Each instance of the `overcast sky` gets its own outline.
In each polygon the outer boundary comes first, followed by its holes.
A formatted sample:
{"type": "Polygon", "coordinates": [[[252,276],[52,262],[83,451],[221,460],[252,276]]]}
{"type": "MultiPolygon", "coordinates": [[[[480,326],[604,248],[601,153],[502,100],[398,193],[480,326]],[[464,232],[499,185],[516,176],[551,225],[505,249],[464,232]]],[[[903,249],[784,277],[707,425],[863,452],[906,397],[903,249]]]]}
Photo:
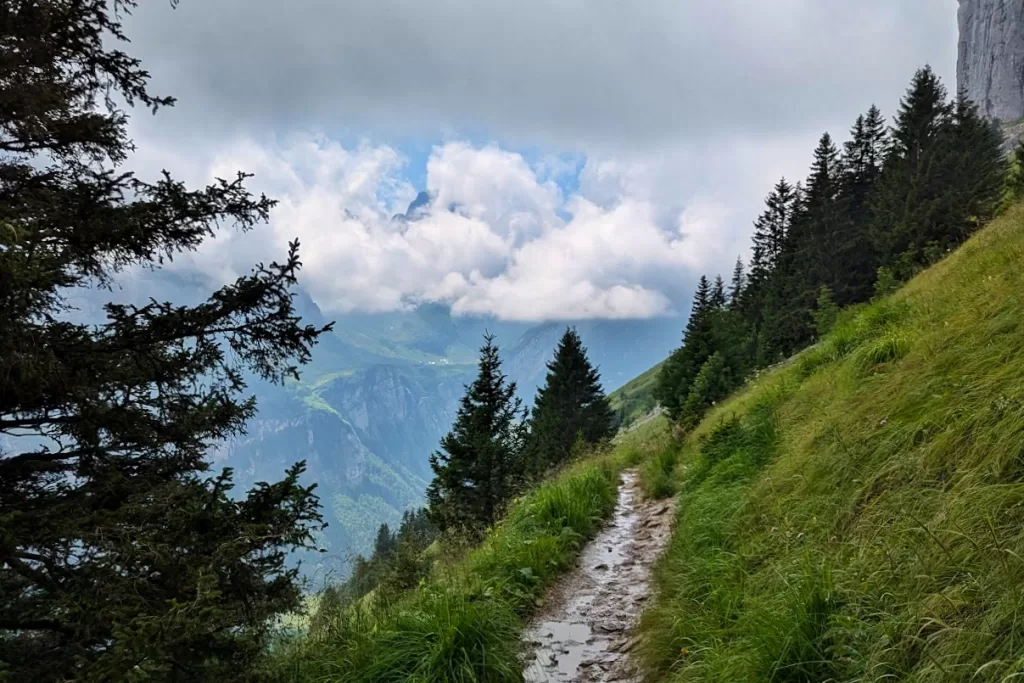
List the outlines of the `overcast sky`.
{"type": "Polygon", "coordinates": [[[457,312],[526,320],[649,317],[684,308],[700,273],[730,272],[736,257],[747,252],[750,229],[764,195],[779,176],[804,177],[816,139],[827,129],[842,140],[855,117],[874,102],[890,115],[916,68],[929,62],[954,90],[957,0],[516,0],[288,0],[182,0],[177,9],[159,0],[145,3],[127,25],[132,48],[153,74],[153,90],[178,97],[178,106],[155,117],[137,111],[132,127],[140,152],[134,164],[144,174],[166,167],[193,184],[240,169],[256,173],[251,185],[282,200],[270,227],[242,237],[228,232],[185,263],[222,280],[244,271],[255,261],[279,256],[287,239],[301,238],[306,268],[302,282],[325,311],[392,310],[428,300],[449,302],[457,312]],[[423,188],[437,195],[427,218],[407,224],[391,220],[423,188]]]}

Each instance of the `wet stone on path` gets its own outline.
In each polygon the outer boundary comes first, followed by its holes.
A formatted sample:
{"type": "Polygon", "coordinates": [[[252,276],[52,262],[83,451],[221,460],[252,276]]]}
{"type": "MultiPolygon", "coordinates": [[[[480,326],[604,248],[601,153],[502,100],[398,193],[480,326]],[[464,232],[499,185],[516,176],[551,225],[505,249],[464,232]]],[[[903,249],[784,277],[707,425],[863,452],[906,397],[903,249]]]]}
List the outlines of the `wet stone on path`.
{"type": "Polygon", "coordinates": [[[638,641],[633,631],[646,602],[650,588],[650,568],[667,544],[671,533],[673,503],[669,501],[642,501],[635,471],[627,471],[623,475],[613,519],[584,550],[575,569],[552,590],[544,609],[527,628],[523,636],[525,676],[526,683],[603,682],[633,683],[637,680],[629,658],[638,641]]]}

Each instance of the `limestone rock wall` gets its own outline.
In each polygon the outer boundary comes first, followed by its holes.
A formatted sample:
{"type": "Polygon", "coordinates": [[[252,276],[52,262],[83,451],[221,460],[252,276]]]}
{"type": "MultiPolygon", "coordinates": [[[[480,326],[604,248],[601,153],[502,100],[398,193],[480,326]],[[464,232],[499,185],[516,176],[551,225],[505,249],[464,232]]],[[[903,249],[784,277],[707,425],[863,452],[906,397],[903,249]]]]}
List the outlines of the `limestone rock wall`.
{"type": "Polygon", "coordinates": [[[985,115],[1008,123],[1024,117],[1024,0],[959,0],[959,24],[960,34],[958,64],[958,87],[966,90],[968,96],[978,104],[985,115]]]}

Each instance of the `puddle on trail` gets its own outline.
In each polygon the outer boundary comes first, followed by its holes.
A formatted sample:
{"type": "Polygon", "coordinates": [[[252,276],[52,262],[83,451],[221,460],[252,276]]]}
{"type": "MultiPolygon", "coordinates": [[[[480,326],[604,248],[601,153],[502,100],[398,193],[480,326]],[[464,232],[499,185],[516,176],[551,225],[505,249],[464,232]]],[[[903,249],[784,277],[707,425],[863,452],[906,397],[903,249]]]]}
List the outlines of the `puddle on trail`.
{"type": "Polygon", "coordinates": [[[648,596],[650,566],[665,547],[670,536],[673,507],[671,502],[641,501],[635,471],[628,471],[624,475],[613,519],[583,551],[576,569],[554,588],[547,606],[527,628],[523,638],[526,649],[525,679],[527,683],[598,682],[630,682],[635,680],[628,654],[637,643],[631,634],[648,596]]]}

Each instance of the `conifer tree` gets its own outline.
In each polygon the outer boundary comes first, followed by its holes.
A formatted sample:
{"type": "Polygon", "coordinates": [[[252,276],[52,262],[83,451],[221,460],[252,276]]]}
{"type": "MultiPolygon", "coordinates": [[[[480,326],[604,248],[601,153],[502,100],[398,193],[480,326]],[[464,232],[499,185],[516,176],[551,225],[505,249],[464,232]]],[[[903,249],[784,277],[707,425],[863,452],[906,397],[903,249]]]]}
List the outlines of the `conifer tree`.
{"type": "Polygon", "coordinates": [[[719,400],[727,396],[733,385],[733,379],[729,374],[729,369],[722,353],[716,350],[701,366],[692,383],[682,404],[678,418],[679,423],[686,428],[691,428],[697,425],[707,410],[719,400]]]}
{"type": "Polygon", "coordinates": [[[741,257],[738,257],[734,268],[729,290],[729,302],[731,307],[735,309],[741,305],[742,299],[746,286],[746,277],[744,269],[744,265],[741,257]]]}
{"type": "Polygon", "coordinates": [[[721,275],[717,275],[711,290],[709,304],[713,310],[720,310],[724,308],[728,302],[724,281],[721,275]]]}
{"type": "Polygon", "coordinates": [[[947,90],[930,66],[927,65],[916,72],[905,96],[901,101],[891,133],[889,153],[891,157],[910,161],[914,166],[924,161],[941,132],[942,128],[950,113],[947,90]]]}
{"type": "Polygon", "coordinates": [[[1024,198],[1024,137],[1015,143],[1014,148],[1009,159],[1010,166],[1008,170],[1006,185],[1006,201],[1013,202],[1024,198]]]}
{"type": "Polygon", "coordinates": [[[612,436],[614,432],[615,416],[601,387],[599,374],[587,358],[586,350],[575,329],[568,328],[560,340],[553,359],[547,365],[548,371],[544,386],[540,388],[531,415],[529,444],[530,473],[535,476],[542,474],[549,467],[567,461],[578,438],[585,444],[596,444],[612,436]]]}
{"type": "Polygon", "coordinates": [[[502,506],[517,490],[522,478],[522,457],[525,433],[525,417],[520,399],[516,397],[516,385],[501,372],[501,359],[493,335],[487,334],[481,351],[477,379],[466,388],[452,429],[441,441],[441,449],[430,456],[430,464],[435,476],[426,492],[431,519],[440,529],[463,528],[478,531],[494,521],[502,506]]]}
{"type": "Polygon", "coordinates": [[[871,239],[872,214],[871,209],[871,197],[882,172],[888,139],[884,120],[879,109],[873,105],[866,114],[859,116],[851,132],[851,140],[845,143],[842,161],[843,179],[843,193],[850,225],[847,237],[837,247],[844,267],[845,285],[840,295],[839,303],[843,305],[867,300],[871,296],[872,286],[880,258],[871,239]]]}
{"type": "MultiPolygon", "coordinates": [[[[941,199],[944,185],[942,164],[938,163],[940,140],[943,130],[947,127],[951,109],[947,101],[947,91],[936,74],[927,66],[916,73],[906,95],[901,101],[890,137],[890,144],[882,175],[872,198],[871,207],[873,218],[871,236],[883,265],[906,271],[906,263],[917,260],[922,236],[933,233],[932,224],[943,221],[941,199]]],[[[910,272],[896,272],[897,277],[909,277],[910,272]]]]}
{"type": "Polygon", "coordinates": [[[753,251],[748,274],[737,261],[728,298],[723,280],[700,279],[681,345],[663,364],[654,394],[671,418],[684,427],[694,425],[713,402],[736,386],[750,368],[767,366],[792,354],[833,328],[842,306],[890,293],[899,281],[961,242],[997,212],[1003,193],[1022,193],[1024,172],[1017,171],[1007,183],[998,130],[980,116],[977,107],[961,94],[953,104],[946,101],[946,91],[933,71],[928,66],[917,72],[902,102],[890,134],[878,108],[873,106],[856,121],[841,154],[829,134],[821,136],[806,184],[789,185],[784,178],[773,188],[754,227],[753,251]]]}
{"type": "Polygon", "coordinates": [[[782,178],[765,199],[765,211],[754,221],[753,252],[746,288],[739,307],[743,314],[753,335],[751,350],[756,359],[775,355],[781,322],[781,307],[785,300],[783,289],[787,283],[781,272],[781,266],[793,221],[799,210],[799,191],[782,178]]]}
{"type": "Polygon", "coordinates": [[[849,203],[850,215],[857,222],[863,221],[869,209],[868,201],[871,191],[881,174],[888,144],[888,137],[883,116],[878,108],[872,105],[866,114],[859,116],[851,131],[851,139],[845,143],[842,163],[845,190],[850,198],[849,203]]]}
{"type": "Polygon", "coordinates": [[[782,241],[775,262],[759,292],[758,303],[750,320],[754,335],[752,346],[754,365],[759,367],[771,364],[790,354],[794,348],[805,342],[808,337],[811,323],[807,311],[808,297],[807,284],[811,277],[807,264],[811,241],[808,226],[806,192],[802,184],[798,182],[791,190],[787,201],[788,208],[782,241]]]}
{"type": "Polygon", "coordinates": [[[1002,190],[1006,167],[1000,147],[1001,139],[993,124],[984,120],[975,105],[961,93],[954,103],[946,102],[946,90],[931,69],[926,67],[917,73],[897,115],[888,157],[872,203],[873,219],[872,236],[882,257],[882,264],[893,269],[898,278],[905,279],[940,254],[962,242],[983,223],[994,215],[1002,190]]]}
{"type": "Polygon", "coordinates": [[[397,536],[392,532],[387,524],[383,523],[379,528],[374,544],[373,551],[373,556],[382,560],[387,560],[397,546],[397,536]]]}
{"type": "Polygon", "coordinates": [[[694,300],[684,333],[682,346],[671,354],[660,370],[658,381],[655,391],[655,397],[673,419],[678,418],[697,372],[714,351],[714,327],[712,299],[712,287],[706,276],[701,276],[694,296],[694,300]]]}
{"type": "Polygon", "coordinates": [[[813,315],[817,334],[820,338],[832,330],[838,317],[839,312],[839,308],[834,301],[831,290],[824,284],[820,290],[815,311],[813,315]]]}
{"type": "Polygon", "coordinates": [[[1002,150],[1002,136],[995,124],[984,119],[975,103],[968,99],[962,90],[958,95],[943,140],[943,166],[948,168],[948,187],[944,203],[949,207],[948,228],[944,231],[941,224],[932,226],[933,233],[924,236],[923,243],[936,243],[943,251],[952,248],[964,241],[979,228],[994,217],[999,206],[1008,170],[1008,164],[1002,150]]]}
{"type": "Polygon", "coordinates": [[[829,133],[824,133],[815,151],[811,171],[807,181],[803,205],[802,220],[796,223],[791,233],[792,248],[796,255],[793,266],[798,272],[792,275],[802,283],[801,294],[802,304],[812,303],[821,285],[829,286],[832,291],[845,289],[846,276],[841,245],[846,241],[849,231],[848,215],[842,200],[842,178],[838,151],[829,133]]]}
{"type": "Polygon", "coordinates": [[[766,208],[755,222],[753,239],[754,247],[754,258],[751,265],[750,284],[757,287],[767,281],[769,273],[775,269],[781,257],[787,235],[791,226],[797,198],[795,188],[782,177],[765,200],[766,208]]]}
{"type": "Polygon", "coordinates": [[[102,324],[78,324],[64,294],[72,289],[113,287],[119,271],[160,267],[164,260],[197,248],[222,223],[248,230],[266,219],[274,202],[247,192],[243,175],[193,191],[167,174],[149,182],[122,168],[134,150],[119,102],[157,111],[174,100],[151,94],[140,62],[121,51],[123,16],[136,6],[131,0],[56,2],[29,0],[0,5],[3,50],[0,65],[0,403],[0,677],[25,681],[249,681],[254,660],[265,652],[272,618],[301,605],[296,571],[285,566],[288,551],[310,545],[322,523],[313,489],[300,484],[301,462],[289,470],[281,482],[259,484],[246,495],[232,495],[231,471],[211,472],[208,445],[241,432],[255,412],[255,400],[245,397],[244,375],[281,382],[309,360],[311,347],[325,330],[299,324],[291,293],[300,267],[297,244],[292,244],[284,262],[258,267],[194,307],[154,301],[141,305],[107,304],[102,324]]]}

